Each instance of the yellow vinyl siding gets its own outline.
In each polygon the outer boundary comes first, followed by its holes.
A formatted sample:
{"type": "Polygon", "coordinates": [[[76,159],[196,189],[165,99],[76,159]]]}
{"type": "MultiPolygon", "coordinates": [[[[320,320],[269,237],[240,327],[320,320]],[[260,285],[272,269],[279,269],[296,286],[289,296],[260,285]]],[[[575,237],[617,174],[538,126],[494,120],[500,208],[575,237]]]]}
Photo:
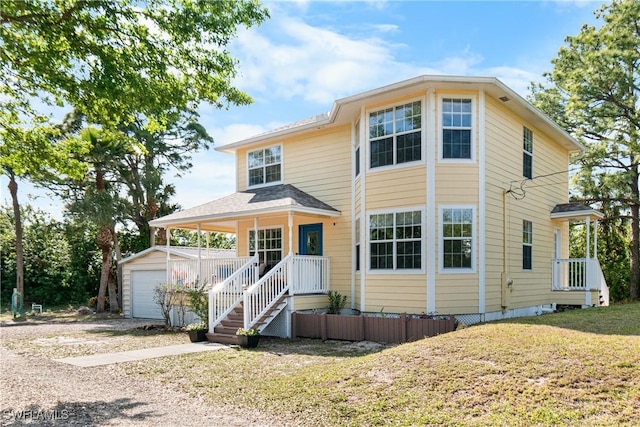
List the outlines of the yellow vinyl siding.
{"type": "Polygon", "coordinates": [[[425,312],[426,302],[426,284],[424,275],[391,275],[377,274],[367,276],[366,295],[366,311],[371,312],[402,313],[419,314],[425,312]]]}
{"type": "Polygon", "coordinates": [[[550,269],[553,254],[554,224],[549,217],[551,211],[556,204],[566,202],[568,198],[568,185],[566,172],[543,178],[536,177],[566,171],[568,167],[568,154],[566,150],[552,141],[531,123],[527,123],[507,109],[497,100],[487,96],[486,101],[486,234],[486,311],[496,311],[501,309],[501,274],[503,267],[503,192],[511,188],[514,192],[506,196],[507,244],[507,276],[514,280],[508,309],[550,303],[551,276],[550,269]],[[522,142],[524,126],[532,130],[534,138],[533,155],[533,180],[526,181],[523,175],[522,142]],[[522,235],[523,219],[533,222],[533,264],[531,271],[522,270],[522,235]],[[522,199],[516,200],[512,195],[516,195],[522,199]]]}
{"type": "Polygon", "coordinates": [[[378,172],[368,174],[366,178],[366,191],[365,195],[367,211],[391,208],[397,208],[401,209],[404,206],[424,206],[426,202],[426,192],[425,169],[423,164],[422,166],[394,169],[378,172]]]}
{"type": "Polygon", "coordinates": [[[293,306],[295,311],[301,311],[306,310],[319,309],[328,307],[328,299],[326,295],[297,295],[293,297],[293,306]]]}

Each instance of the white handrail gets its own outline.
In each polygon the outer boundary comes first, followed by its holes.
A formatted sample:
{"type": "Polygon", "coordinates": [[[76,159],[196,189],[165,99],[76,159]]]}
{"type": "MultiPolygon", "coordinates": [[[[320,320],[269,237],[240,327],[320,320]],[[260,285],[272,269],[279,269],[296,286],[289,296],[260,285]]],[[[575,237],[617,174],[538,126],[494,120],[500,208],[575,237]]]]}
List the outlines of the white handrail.
{"type": "Polygon", "coordinates": [[[290,271],[291,260],[293,256],[290,254],[283,259],[254,284],[245,290],[243,306],[244,312],[244,328],[253,328],[257,322],[265,315],[288,290],[291,278],[290,271]]]}
{"type": "Polygon", "coordinates": [[[209,292],[209,332],[213,332],[214,328],[243,300],[243,287],[251,285],[257,280],[257,268],[256,266],[259,261],[259,257],[257,253],[256,255],[250,258],[247,262],[221,282],[215,285],[209,292]]]}

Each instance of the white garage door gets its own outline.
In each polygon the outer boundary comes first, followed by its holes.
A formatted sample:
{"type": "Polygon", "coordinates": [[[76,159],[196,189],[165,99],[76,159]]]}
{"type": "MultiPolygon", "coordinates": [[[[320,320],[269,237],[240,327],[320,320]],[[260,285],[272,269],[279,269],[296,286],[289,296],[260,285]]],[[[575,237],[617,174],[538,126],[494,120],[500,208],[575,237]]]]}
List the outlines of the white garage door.
{"type": "Polygon", "coordinates": [[[131,289],[132,317],[137,318],[164,319],[158,306],[154,301],[154,288],[159,284],[166,282],[166,270],[135,270],[131,272],[131,289]]]}

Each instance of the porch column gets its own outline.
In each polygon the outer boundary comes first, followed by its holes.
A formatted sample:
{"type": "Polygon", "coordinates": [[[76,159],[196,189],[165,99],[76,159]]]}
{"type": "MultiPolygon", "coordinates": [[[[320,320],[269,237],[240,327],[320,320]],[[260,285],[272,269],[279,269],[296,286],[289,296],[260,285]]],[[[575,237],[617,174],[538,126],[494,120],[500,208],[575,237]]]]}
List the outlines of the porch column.
{"type": "Polygon", "coordinates": [[[200,224],[197,224],[197,244],[198,248],[197,269],[197,274],[198,274],[196,279],[199,283],[201,276],[202,278],[201,263],[201,228],[200,224]]]}
{"type": "Polygon", "coordinates": [[[289,255],[293,254],[292,253],[293,237],[292,239],[293,221],[293,215],[291,211],[289,211],[288,214],[288,224],[289,232],[288,239],[289,251],[289,255]]]}
{"type": "Polygon", "coordinates": [[[594,253],[593,255],[594,259],[597,259],[598,255],[598,227],[599,221],[596,219],[594,222],[594,253]]]}
{"type": "Polygon", "coordinates": [[[210,258],[210,233],[208,230],[205,235],[206,247],[206,257],[209,258],[210,258]]]}
{"type": "Polygon", "coordinates": [[[589,259],[590,257],[590,236],[591,222],[590,217],[587,217],[586,220],[586,258],[589,259]]]}
{"type": "MultiPolygon", "coordinates": [[[[258,223],[258,217],[254,218],[254,232],[255,254],[259,256],[259,244],[258,223]]],[[[259,280],[259,269],[260,259],[259,257],[258,265],[254,270],[254,282],[259,280]]],[[[266,263],[266,260],[263,261],[266,263]]],[[[246,304],[245,307],[246,309],[246,304]]]]}
{"type": "Polygon", "coordinates": [[[166,244],[165,242],[166,248],[166,284],[170,283],[170,273],[169,269],[170,255],[170,229],[168,226],[165,230],[166,244]]]}

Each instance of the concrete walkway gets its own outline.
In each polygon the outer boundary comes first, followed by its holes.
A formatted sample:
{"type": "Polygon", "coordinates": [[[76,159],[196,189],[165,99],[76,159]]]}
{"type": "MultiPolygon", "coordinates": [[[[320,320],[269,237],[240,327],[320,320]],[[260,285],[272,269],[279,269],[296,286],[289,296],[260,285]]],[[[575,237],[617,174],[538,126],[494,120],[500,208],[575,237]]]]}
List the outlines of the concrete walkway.
{"type": "Polygon", "coordinates": [[[82,367],[89,367],[113,364],[117,363],[134,361],[192,353],[207,351],[212,351],[224,349],[228,347],[221,344],[204,342],[202,343],[193,343],[169,346],[148,348],[137,350],[127,351],[112,353],[97,354],[88,356],[72,357],[57,359],[53,359],[54,361],[82,367]]]}

